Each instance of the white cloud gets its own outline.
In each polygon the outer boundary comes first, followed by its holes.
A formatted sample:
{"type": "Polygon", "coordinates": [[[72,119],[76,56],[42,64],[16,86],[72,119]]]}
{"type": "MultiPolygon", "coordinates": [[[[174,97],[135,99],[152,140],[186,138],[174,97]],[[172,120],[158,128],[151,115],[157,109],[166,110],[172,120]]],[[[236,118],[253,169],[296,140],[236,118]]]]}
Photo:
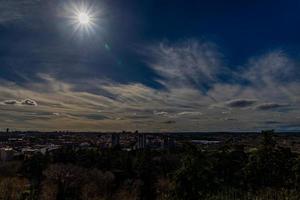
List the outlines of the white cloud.
{"type": "Polygon", "coordinates": [[[152,57],[151,58],[151,62],[147,63],[155,70],[165,79],[160,81],[167,87],[189,86],[200,87],[206,84],[210,84],[213,82],[217,81],[219,74],[223,73],[225,69],[222,65],[222,56],[218,51],[215,45],[211,43],[207,42],[201,42],[194,40],[189,40],[180,43],[169,45],[171,44],[162,43],[157,46],[151,48],[152,57]]]}
{"type": "Polygon", "coordinates": [[[26,100],[22,100],[21,103],[23,105],[33,106],[37,106],[38,105],[37,102],[31,99],[24,99],[26,100]]]}
{"type": "Polygon", "coordinates": [[[38,105],[37,102],[31,99],[25,99],[20,101],[16,100],[5,100],[0,103],[3,105],[17,105],[32,106],[36,106],[38,105]]]}
{"type": "Polygon", "coordinates": [[[192,111],[185,111],[177,113],[178,116],[196,116],[203,115],[203,113],[202,112],[192,111]]]}
{"type": "MultiPolygon", "coordinates": [[[[161,82],[166,88],[157,89],[138,83],[121,84],[108,80],[101,80],[95,79],[84,82],[67,83],[48,75],[42,74],[38,76],[44,81],[37,83],[32,83],[21,86],[5,82],[0,82],[0,94],[1,108],[0,124],[9,122],[12,126],[17,124],[23,128],[85,130],[113,130],[140,129],[144,131],[182,130],[189,131],[200,130],[204,131],[233,130],[252,130],[261,129],[266,121],[281,121],[280,125],[289,123],[300,115],[300,92],[299,82],[289,81],[279,85],[281,78],[290,77],[296,63],[282,53],[277,51],[260,57],[250,59],[249,63],[245,64],[245,70],[238,73],[232,72],[251,83],[247,86],[237,82],[229,84],[221,82],[218,77],[223,73],[228,73],[228,69],[222,65],[222,56],[214,45],[191,40],[177,44],[169,45],[164,43],[152,48],[152,53],[150,66],[162,77],[161,82]],[[283,105],[293,105],[294,110],[278,114],[273,108],[283,105]],[[34,111],[40,118],[29,115],[37,101],[39,105],[34,107],[34,111]],[[32,106],[6,106],[7,104],[22,105],[22,98],[24,104],[32,106]],[[83,88],[94,88],[92,92],[83,88]],[[251,111],[240,108],[253,108],[251,111]],[[204,85],[210,85],[203,91],[204,85]],[[48,119],[43,121],[42,117],[48,119]],[[281,72],[284,76],[280,77],[281,72]]],[[[276,126],[279,124],[268,124],[268,126],[276,126]]]]}
{"type": "Polygon", "coordinates": [[[252,84],[257,85],[263,85],[267,86],[281,84],[286,84],[282,81],[289,81],[289,82],[293,81],[292,77],[299,71],[296,68],[295,64],[283,51],[274,51],[266,54],[260,57],[252,58],[249,63],[248,70],[244,74],[245,79],[249,80],[252,84]]]}
{"type": "Polygon", "coordinates": [[[4,100],[2,103],[2,104],[7,105],[19,105],[17,104],[21,103],[16,100],[4,100]]]}
{"type": "Polygon", "coordinates": [[[160,111],[154,111],[154,115],[166,116],[170,114],[168,112],[160,111]]]}

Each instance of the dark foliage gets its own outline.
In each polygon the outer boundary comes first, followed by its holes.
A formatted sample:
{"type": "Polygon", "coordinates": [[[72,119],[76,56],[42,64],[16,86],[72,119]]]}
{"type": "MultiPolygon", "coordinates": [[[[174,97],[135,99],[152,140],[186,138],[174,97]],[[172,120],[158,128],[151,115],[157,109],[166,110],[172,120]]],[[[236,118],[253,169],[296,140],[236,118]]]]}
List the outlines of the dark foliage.
{"type": "MultiPolygon", "coordinates": [[[[139,199],[143,200],[162,199],[188,200],[210,199],[300,199],[299,193],[300,187],[300,159],[299,155],[277,145],[272,132],[263,132],[260,146],[246,151],[242,145],[233,145],[229,142],[217,149],[204,149],[188,144],[181,149],[165,151],[140,150],[136,151],[123,151],[117,148],[113,149],[84,149],[78,150],[70,148],[65,148],[52,154],[43,155],[37,154],[22,161],[22,168],[16,173],[16,177],[26,178],[29,182],[30,187],[24,192],[28,195],[22,195],[22,199],[57,199],[61,200],[74,199],[139,199]]],[[[19,183],[18,188],[27,188],[19,184],[25,181],[13,180],[19,183]]]]}

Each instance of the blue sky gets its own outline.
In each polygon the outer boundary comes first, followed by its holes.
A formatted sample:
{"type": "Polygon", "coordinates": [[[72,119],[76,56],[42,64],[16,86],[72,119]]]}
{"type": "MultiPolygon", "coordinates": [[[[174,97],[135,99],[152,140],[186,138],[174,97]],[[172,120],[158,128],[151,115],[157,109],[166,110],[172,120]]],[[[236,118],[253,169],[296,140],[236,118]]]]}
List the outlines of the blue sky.
{"type": "Polygon", "coordinates": [[[138,129],[144,131],[248,131],[272,128],[278,130],[300,130],[300,74],[299,69],[300,35],[300,2],[292,0],[286,1],[228,1],[130,0],[126,1],[92,0],[79,1],[47,0],[0,0],[0,111],[0,128],[10,127],[19,130],[66,130],[83,131],[104,130],[113,131],[138,129]],[[90,27],[79,27],[75,10],[87,10],[93,18],[90,27]]]}

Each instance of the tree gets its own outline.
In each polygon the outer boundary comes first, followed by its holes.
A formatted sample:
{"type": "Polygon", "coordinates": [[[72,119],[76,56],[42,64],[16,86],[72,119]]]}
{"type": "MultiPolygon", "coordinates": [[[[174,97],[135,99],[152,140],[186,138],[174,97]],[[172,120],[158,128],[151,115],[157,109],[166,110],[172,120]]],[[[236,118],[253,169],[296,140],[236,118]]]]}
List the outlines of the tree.
{"type": "MultiPolygon", "coordinates": [[[[56,199],[63,200],[74,200],[79,199],[80,195],[80,191],[81,185],[83,178],[84,170],[81,168],[70,164],[66,165],[62,164],[55,164],[50,166],[43,173],[46,178],[45,183],[44,181],[44,185],[46,188],[49,183],[50,184],[56,188],[56,199]]],[[[44,188],[45,191],[47,189],[45,188],[44,188]]]]}
{"type": "Polygon", "coordinates": [[[274,150],[275,147],[277,143],[276,142],[274,139],[274,130],[271,130],[267,131],[262,131],[262,133],[261,133],[263,137],[261,144],[262,147],[261,148],[267,151],[271,151],[274,150]]]}
{"type": "Polygon", "coordinates": [[[211,168],[212,168],[211,164],[205,155],[202,151],[193,146],[188,146],[186,151],[184,153],[184,157],[182,162],[182,166],[176,171],[173,179],[174,183],[174,188],[173,193],[174,199],[186,200],[184,199],[195,200],[202,199],[209,193],[211,189],[215,188],[214,178],[212,172],[211,168]]]}
{"type": "Polygon", "coordinates": [[[86,174],[84,184],[81,190],[81,196],[82,200],[94,200],[107,199],[111,199],[111,197],[113,193],[115,177],[113,173],[109,172],[103,172],[99,170],[95,169],[91,170],[89,170],[86,174]]]}
{"type": "Polygon", "coordinates": [[[263,136],[260,148],[256,151],[251,153],[249,157],[249,161],[245,169],[246,177],[248,181],[250,188],[254,190],[260,189],[268,187],[274,188],[287,187],[291,182],[292,177],[291,170],[292,166],[294,162],[294,156],[289,149],[278,147],[276,147],[276,142],[274,139],[274,131],[262,131],[263,136]]]}
{"type": "Polygon", "coordinates": [[[26,195],[26,190],[29,189],[29,183],[27,179],[15,177],[8,177],[1,180],[0,181],[0,199],[3,200],[20,200],[25,199],[26,195]]]}

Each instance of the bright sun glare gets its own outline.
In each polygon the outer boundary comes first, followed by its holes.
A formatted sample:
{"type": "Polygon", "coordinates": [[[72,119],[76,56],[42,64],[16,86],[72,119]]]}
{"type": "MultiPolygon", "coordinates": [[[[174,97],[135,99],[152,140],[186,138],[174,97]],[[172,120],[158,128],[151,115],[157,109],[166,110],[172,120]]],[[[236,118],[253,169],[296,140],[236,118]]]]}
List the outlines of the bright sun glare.
{"type": "Polygon", "coordinates": [[[87,25],[91,23],[91,15],[90,17],[88,13],[80,12],[77,17],[78,17],[78,22],[83,25],[87,25]]]}
{"type": "Polygon", "coordinates": [[[89,34],[94,33],[97,28],[99,28],[100,18],[99,13],[100,15],[100,12],[99,7],[93,4],[89,4],[85,2],[77,3],[74,1],[73,3],[69,3],[65,4],[65,10],[66,15],[69,20],[70,24],[74,28],[74,32],[78,32],[83,34],[89,34]]]}

